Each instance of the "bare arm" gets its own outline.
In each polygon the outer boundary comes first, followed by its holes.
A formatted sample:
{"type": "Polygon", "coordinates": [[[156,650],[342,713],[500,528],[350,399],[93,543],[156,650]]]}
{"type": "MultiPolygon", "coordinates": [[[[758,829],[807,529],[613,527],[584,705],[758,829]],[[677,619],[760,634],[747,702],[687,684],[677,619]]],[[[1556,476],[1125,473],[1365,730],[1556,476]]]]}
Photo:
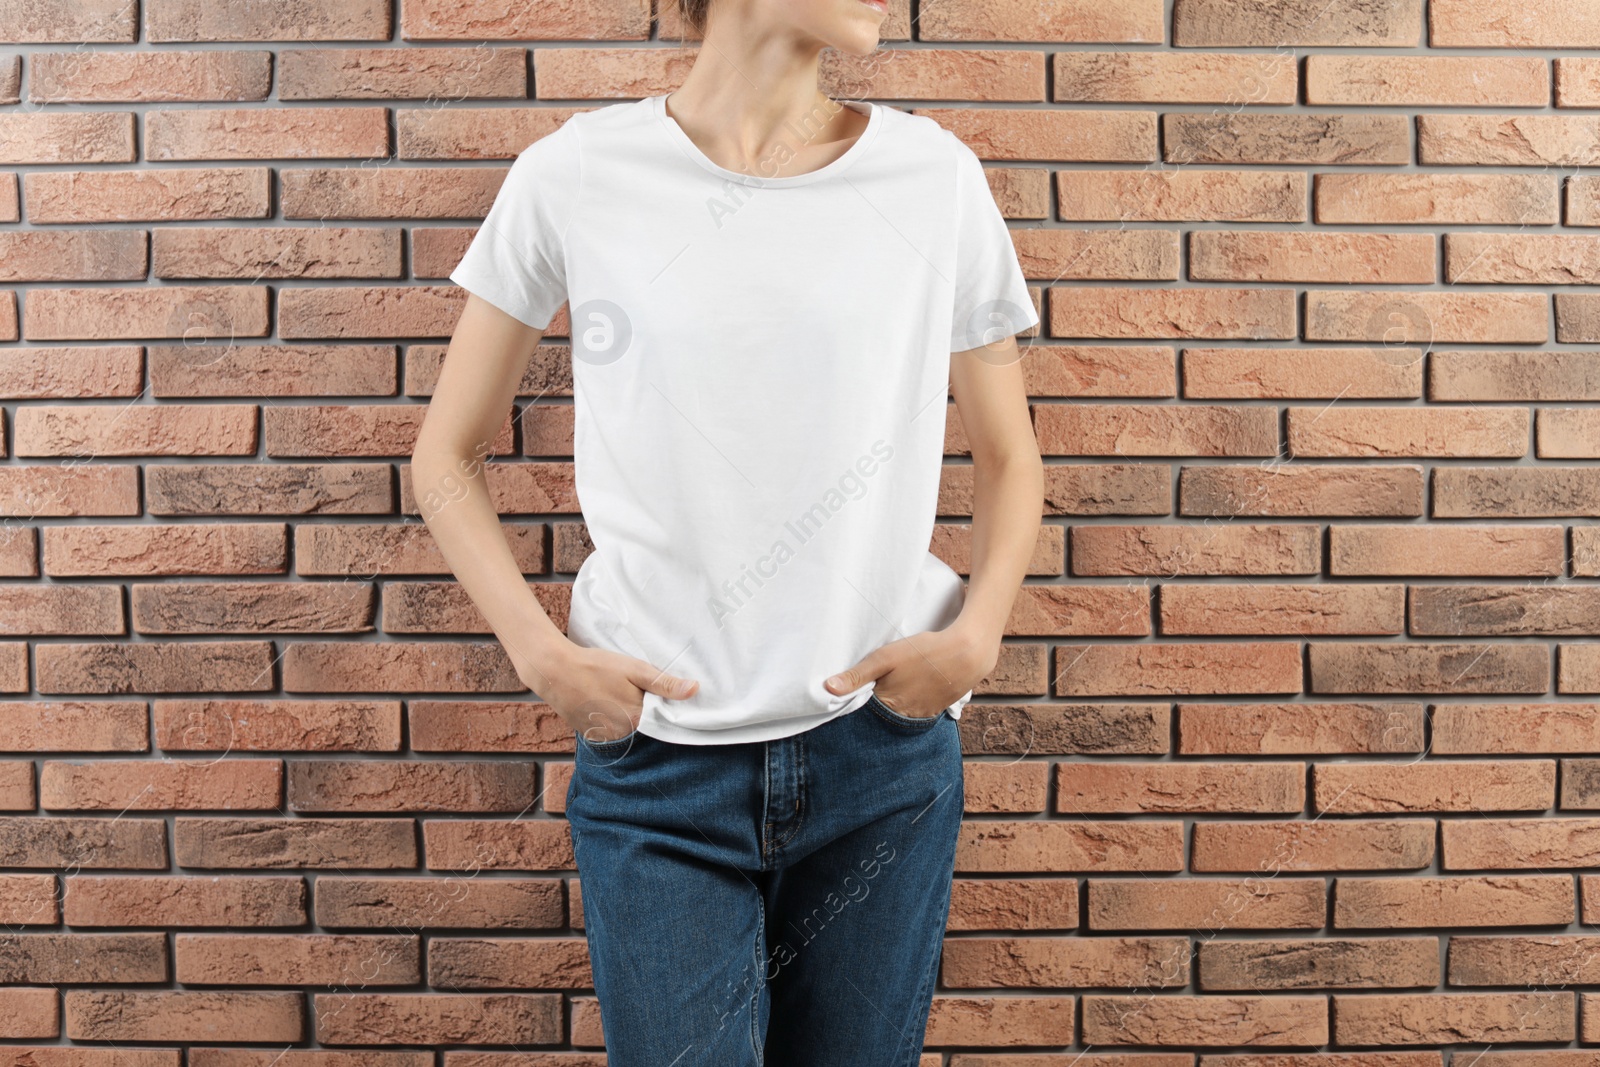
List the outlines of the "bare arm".
{"type": "Polygon", "coordinates": [[[936,715],[994,669],[1008,619],[1034,549],[1043,509],[1043,467],[1032,425],[1015,337],[951,355],[951,388],[970,445],[975,471],[971,573],[964,605],[956,620],[943,630],[914,634],[883,646],[826,683],[831,691],[843,695],[877,678],[874,694],[894,711],[913,716],[936,715]]]}
{"type": "MultiPolygon", "coordinates": [[[[1032,423],[1015,337],[1002,343],[953,355],[951,373],[952,389],[976,468],[972,526],[972,566],[965,603],[955,626],[969,631],[974,639],[997,656],[1001,639],[1034,550],[1043,510],[1043,466],[1032,423]]],[[[984,673],[994,668],[993,658],[984,673]]]]}
{"type": "Polygon", "coordinates": [[[623,733],[637,723],[644,690],[670,697],[690,696],[694,684],[661,673],[638,659],[574,645],[550,619],[525,580],[507,542],[484,476],[485,457],[513,405],[517,387],[542,334],[470,292],[449,346],[412,455],[411,477],[423,518],[453,573],[506,649],[522,680],[578,730],[593,730],[596,741],[623,733]]]}

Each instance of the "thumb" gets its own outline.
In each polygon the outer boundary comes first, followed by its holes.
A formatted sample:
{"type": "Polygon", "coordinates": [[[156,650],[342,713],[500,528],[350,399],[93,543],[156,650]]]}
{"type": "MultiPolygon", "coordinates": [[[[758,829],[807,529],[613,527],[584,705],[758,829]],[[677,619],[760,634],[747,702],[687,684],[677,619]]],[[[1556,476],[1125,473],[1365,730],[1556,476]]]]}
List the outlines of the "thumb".
{"type": "Polygon", "coordinates": [[[665,673],[644,660],[636,660],[634,668],[629,675],[629,680],[643,690],[670,699],[682,699],[691,696],[698,688],[698,682],[665,673]]]}
{"type": "Polygon", "coordinates": [[[889,669],[887,658],[879,647],[851,667],[832,676],[825,681],[825,687],[836,695],[843,695],[861,687],[868,682],[876,680],[889,669]]]}

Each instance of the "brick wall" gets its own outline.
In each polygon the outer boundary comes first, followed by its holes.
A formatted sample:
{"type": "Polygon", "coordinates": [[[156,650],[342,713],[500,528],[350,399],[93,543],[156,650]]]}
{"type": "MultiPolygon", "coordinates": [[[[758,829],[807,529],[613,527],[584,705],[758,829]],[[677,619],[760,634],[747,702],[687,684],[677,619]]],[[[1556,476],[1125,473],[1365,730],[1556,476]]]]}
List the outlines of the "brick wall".
{"type": "MultiPolygon", "coordinates": [[[[932,115],[984,157],[1045,319],[1025,362],[1048,473],[1047,516],[1000,664],[963,720],[969,814],[926,1063],[956,1067],[1113,1067],[1298,1067],[1334,1050],[1357,1067],[1595,1067],[1600,1057],[1600,937],[1600,712],[1600,235],[1600,0],[1006,0],[897,0],[880,56],[826,61],[826,88],[932,115]]],[[[585,1067],[602,1062],[563,801],[572,759],[571,733],[528,693],[430,541],[409,484],[408,456],[464,294],[445,280],[519,150],[575,111],[672,88],[692,61],[671,11],[654,20],[647,0],[0,1],[0,690],[0,1058],[32,1067],[585,1067]]],[[[570,473],[570,382],[563,313],[529,369],[488,469],[515,553],[558,622],[585,546],[570,473]]],[[[954,419],[935,551],[965,569],[972,472],[954,419]]]]}

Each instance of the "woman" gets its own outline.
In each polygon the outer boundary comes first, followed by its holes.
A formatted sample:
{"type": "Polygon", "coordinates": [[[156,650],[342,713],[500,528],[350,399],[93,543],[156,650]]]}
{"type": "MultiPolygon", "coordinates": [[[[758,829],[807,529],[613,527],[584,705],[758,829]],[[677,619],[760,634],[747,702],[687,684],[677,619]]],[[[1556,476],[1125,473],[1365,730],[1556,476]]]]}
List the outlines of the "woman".
{"type": "Polygon", "coordinates": [[[530,688],[580,734],[568,802],[591,963],[611,1067],[720,1064],[915,1065],[935,984],[963,801],[958,719],[976,684],[993,669],[1042,514],[1042,473],[1013,336],[1039,321],[977,156],[932,120],[876,104],[834,102],[817,89],[820,51],[873,54],[886,8],[879,0],[712,0],[688,0],[684,15],[704,43],[678,91],[582,111],[521,152],[452,278],[469,293],[413,456],[412,477],[436,543],[530,688]],[[503,422],[534,347],[563,303],[571,310],[575,489],[594,548],[574,580],[566,635],[540,609],[505,542],[478,464],[503,422]],[[928,550],[937,505],[948,392],[953,391],[973,459],[970,587],[928,550]]]}

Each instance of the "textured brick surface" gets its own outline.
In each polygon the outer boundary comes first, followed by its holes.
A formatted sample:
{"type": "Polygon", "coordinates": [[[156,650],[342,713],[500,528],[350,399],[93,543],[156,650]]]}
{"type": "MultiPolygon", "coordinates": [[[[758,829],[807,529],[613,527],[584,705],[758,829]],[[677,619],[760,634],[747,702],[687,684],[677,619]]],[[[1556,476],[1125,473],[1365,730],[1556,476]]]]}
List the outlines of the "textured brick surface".
{"type": "MultiPolygon", "coordinates": [[[[980,155],[1042,318],[1020,362],[1047,474],[1044,515],[998,662],[962,718],[964,823],[923,1067],[1597,1067],[1600,1022],[1600,760],[1600,235],[1600,0],[892,0],[879,55],[823,54],[823,90],[898,106],[949,129],[980,155]]],[[[605,1067],[564,795],[572,775],[573,733],[519,678],[422,523],[408,461],[465,295],[447,281],[520,150],[576,112],[675,88],[697,54],[671,0],[282,0],[0,0],[0,742],[0,1060],[24,1067],[605,1067]]],[[[568,311],[560,310],[523,371],[485,469],[510,552],[558,626],[589,543],[576,493],[568,311]]],[[[933,552],[964,576],[973,565],[971,441],[950,402],[933,552]]]]}

